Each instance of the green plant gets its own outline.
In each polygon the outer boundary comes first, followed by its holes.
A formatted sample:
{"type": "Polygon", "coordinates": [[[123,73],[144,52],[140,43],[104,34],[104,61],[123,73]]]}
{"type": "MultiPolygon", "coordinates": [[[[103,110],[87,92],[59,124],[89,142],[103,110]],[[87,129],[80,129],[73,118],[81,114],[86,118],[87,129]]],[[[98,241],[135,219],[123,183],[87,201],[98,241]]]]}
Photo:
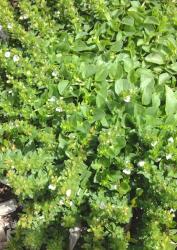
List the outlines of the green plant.
{"type": "Polygon", "coordinates": [[[24,249],[38,250],[43,249],[53,250],[58,249],[68,249],[69,229],[75,227],[87,228],[82,230],[77,249],[114,249],[175,250],[177,238],[176,214],[177,206],[177,172],[176,168],[177,156],[177,92],[176,88],[177,66],[177,10],[176,1],[166,0],[162,1],[94,0],[69,0],[65,1],[37,0],[20,0],[13,8],[8,0],[0,0],[0,41],[1,45],[0,52],[0,123],[0,175],[6,178],[23,207],[14,236],[9,244],[9,249],[17,250],[24,249]]]}

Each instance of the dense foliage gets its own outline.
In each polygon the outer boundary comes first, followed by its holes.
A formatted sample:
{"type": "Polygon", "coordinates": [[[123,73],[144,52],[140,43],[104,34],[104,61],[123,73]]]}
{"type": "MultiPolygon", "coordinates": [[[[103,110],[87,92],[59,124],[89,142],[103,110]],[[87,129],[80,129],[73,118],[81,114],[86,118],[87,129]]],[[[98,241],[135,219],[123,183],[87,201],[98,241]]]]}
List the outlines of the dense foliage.
{"type": "Polygon", "coordinates": [[[24,0],[16,1],[0,0],[0,150],[0,177],[7,180],[23,207],[14,236],[10,242],[9,249],[18,250],[26,249],[35,250],[43,249],[52,250],[63,250],[68,249],[70,229],[76,227],[82,230],[75,249],[109,250],[175,250],[177,239],[177,111],[177,90],[176,86],[177,68],[177,1],[167,0],[146,0],[142,1],[116,0],[24,0]]]}

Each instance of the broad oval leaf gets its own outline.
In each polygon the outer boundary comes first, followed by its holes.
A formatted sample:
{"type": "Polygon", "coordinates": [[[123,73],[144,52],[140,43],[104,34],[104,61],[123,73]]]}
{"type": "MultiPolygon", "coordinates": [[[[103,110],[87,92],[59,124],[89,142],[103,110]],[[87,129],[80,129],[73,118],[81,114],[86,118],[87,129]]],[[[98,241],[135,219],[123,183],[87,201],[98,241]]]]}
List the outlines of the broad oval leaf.
{"type": "Polygon", "coordinates": [[[63,94],[69,82],[68,80],[64,80],[60,81],[60,83],[58,85],[58,90],[61,95],[63,94]]]}
{"type": "Polygon", "coordinates": [[[164,59],[162,55],[158,53],[151,53],[145,57],[145,61],[148,62],[156,64],[161,65],[165,63],[164,59]]]}

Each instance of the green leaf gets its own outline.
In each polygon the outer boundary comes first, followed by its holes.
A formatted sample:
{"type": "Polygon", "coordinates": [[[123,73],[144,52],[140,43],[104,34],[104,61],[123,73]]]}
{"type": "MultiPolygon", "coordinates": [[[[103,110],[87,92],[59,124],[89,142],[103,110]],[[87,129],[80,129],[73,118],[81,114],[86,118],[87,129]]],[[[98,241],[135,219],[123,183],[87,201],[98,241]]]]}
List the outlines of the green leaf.
{"type": "Polygon", "coordinates": [[[162,84],[163,84],[170,79],[170,75],[167,73],[163,73],[161,74],[160,74],[158,83],[161,85],[162,84]]]}
{"type": "Polygon", "coordinates": [[[147,62],[156,64],[161,65],[165,63],[164,59],[162,55],[158,53],[153,53],[149,54],[149,55],[145,57],[145,61],[147,61],[147,62]]]}
{"type": "Polygon", "coordinates": [[[166,89],[166,103],[165,110],[167,115],[169,115],[173,114],[177,112],[177,99],[175,95],[175,94],[171,88],[166,85],[165,87],[166,89]]]}
{"type": "Polygon", "coordinates": [[[95,77],[95,81],[96,81],[100,82],[105,80],[108,75],[108,66],[104,64],[103,64],[99,66],[98,65],[97,71],[95,77]]]}
{"type": "Polygon", "coordinates": [[[171,69],[175,72],[177,72],[177,62],[174,63],[169,66],[170,70],[171,69]]]}
{"type": "Polygon", "coordinates": [[[99,108],[97,108],[94,113],[94,121],[102,120],[105,116],[106,115],[103,109],[99,108]]]}
{"type": "Polygon", "coordinates": [[[95,74],[96,70],[95,65],[83,62],[82,62],[80,66],[80,73],[81,73],[83,78],[87,78],[93,76],[95,74]]]}
{"type": "Polygon", "coordinates": [[[58,85],[58,90],[61,95],[63,94],[69,82],[68,80],[62,80],[58,85]]]}
{"type": "Polygon", "coordinates": [[[156,17],[152,16],[147,16],[145,19],[144,23],[148,24],[152,24],[157,25],[159,24],[159,22],[156,17]]]}
{"type": "Polygon", "coordinates": [[[116,81],[115,84],[115,91],[118,96],[122,91],[128,90],[132,87],[128,80],[126,79],[120,79],[116,81]]]}
{"type": "Polygon", "coordinates": [[[132,59],[128,57],[129,58],[125,58],[124,61],[124,69],[127,73],[132,70],[134,66],[133,61],[132,59]]]}
{"type": "Polygon", "coordinates": [[[101,94],[97,94],[96,99],[96,104],[98,108],[102,107],[105,103],[105,99],[101,94]]]}
{"type": "Polygon", "coordinates": [[[149,105],[151,101],[152,97],[152,89],[150,85],[148,85],[144,88],[142,96],[142,104],[145,105],[149,105]]]}
{"type": "Polygon", "coordinates": [[[112,79],[120,79],[122,77],[123,73],[123,69],[120,63],[120,62],[115,61],[114,63],[110,63],[109,68],[109,77],[112,79]]]}
{"type": "Polygon", "coordinates": [[[155,93],[153,93],[152,98],[152,106],[156,108],[158,108],[159,107],[161,102],[160,103],[160,99],[159,94],[155,93]]]}
{"type": "Polygon", "coordinates": [[[133,26],[134,24],[134,18],[132,17],[125,17],[122,19],[122,23],[128,26],[133,26]]]}
{"type": "Polygon", "coordinates": [[[90,50],[90,49],[86,44],[84,41],[80,40],[76,40],[76,42],[74,44],[73,50],[78,52],[90,50]]]}
{"type": "Polygon", "coordinates": [[[110,49],[112,50],[110,51],[118,52],[122,49],[123,43],[122,41],[117,41],[113,43],[110,49]]]}
{"type": "Polygon", "coordinates": [[[144,70],[143,72],[142,70],[141,78],[141,82],[140,87],[143,93],[142,96],[142,104],[145,105],[149,105],[152,99],[152,95],[154,86],[154,78],[152,73],[148,70],[144,70]]]}

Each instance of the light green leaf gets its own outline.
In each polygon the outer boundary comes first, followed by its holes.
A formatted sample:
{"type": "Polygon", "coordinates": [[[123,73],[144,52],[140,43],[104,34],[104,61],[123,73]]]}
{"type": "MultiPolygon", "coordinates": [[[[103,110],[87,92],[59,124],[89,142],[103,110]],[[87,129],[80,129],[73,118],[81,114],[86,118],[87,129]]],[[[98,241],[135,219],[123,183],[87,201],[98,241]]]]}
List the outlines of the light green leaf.
{"type": "Polygon", "coordinates": [[[98,108],[99,108],[105,104],[105,99],[101,94],[97,94],[96,99],[96,104],[98,108]]]}
{"type": "Polygon", "coordinates": [[[170,75],[167,73],[163,73],[161,74],[160,74],[158,83],[161,85],[162,84],[163,84],[170,79],[170,75]]]}
{"type": "Polygon", "coordinates": [[[116,81],[115,84],[115,91],[118,96],[122,91],[130,89],[131,86],[128,80],[126,79],[120,79],[116,81]]]}
{"type": "Polygon", "coordinates": [[[142,98],[142,104],[145,105],[149,105],[151,101],[152,97],[152,89],[150,85],[150,84],[146,86],[143,91],[142,98]]]}
{"type": "Polygon", "coordinates": [[[177,72],[177,62],[174,63],[169,66],[170,70],[171,69],[176,72],[177,72]]]}
{"type": "Polygon", "coordinates": [[[100,82],[105,80],[108,75],[108,66],[104,64],[103,64],[99,66],[98,65],[97,71],[95,77],[95,81],[99,81],[97,82],[101,81],[100,82]]]}
{"type": "Polygon", "coordinates": [[[80,73],[81,73],[83,78],[87,78],[93,76],[95,74],[96,70],[95,65],[87,63],[82,62],[80,66],[80,73]]]}
{"type": "Polygon", "coordinates": [[[157,25],[159,24],[159,22],[156,17],[152,16],[147,16],[145,19],[144,23],[148,24],[152,24],[157,25]]]}
{"type": "Polygon", "coordinates": [[[122,23],[129,26],[133,26],[134,24],[134,18],[132,17],[124,17],[122,21],[122,23]]]}
{"type": "Polygon", "coordinates": [[[64,80],[60,81],[60,83],[58,85],[58,90],[61,95],[63,94],[69,82],[68,80],[64,80]]]}
{"type": "Polygon", "coordinates": [[[76,42],[74,44],[73,50],[79,52],[83,51],[90,50],[90,49],[86,44],[84,41],[80,40],[76,40],[76,42]]]}
{"type": "Polygon", "coordinates": [[[120,62],[115,61],[115,62],[110,64],[109,67],[109,77],[112,79],[120,79],[122,77],[123,73],[123,69],[120,63],[120,62]]]}
{"type": "Polygon", "coordinates": [[[131,58],[125,58],[124,61],[124,69],[127,73],[132,70],[134,66],[133,61],[131,58]]]}
{"type": "Polygon", "coordinates": [[[152,73],[148,70],[144,70],[143,72],[142,70],[141,78],[141,82],[140,87],[143,93],[142,96],[142,104],[145,105],[149,105],[151,101],[152,97],[153,90],[154,86],[154,78],[152,73]]]}
{"type": "Polygon", "coordinates": [[[122,48],[123,44],[122,41],[117,41],[113,43],[110,49],[112,50],[110,51],[119,52],[122,48]]]}
{"type": "Polygon", "coordinates": [[[160,99],[159,94],[155,93],[153,93],[152,98],[152,106],[156,108],[158,108],[159,107],[161,102],[160,103],[160,99]]]}
{"type": "Polygon", "coordinates": [[[171,88],[166,85],[165,88],[166,86],[166,103],[165,110],[167,115],[169,115],[173,114],[177,112],[177,99],[175,95],[175,94],[171,88]]]}
{"type": "Polygon", "coordinates": [[[156,64],[161,65],[165,63],[164,59],[162,55],[157,53],[152,53],[150,54],[145,57],[145,61],[156,64]]]}

